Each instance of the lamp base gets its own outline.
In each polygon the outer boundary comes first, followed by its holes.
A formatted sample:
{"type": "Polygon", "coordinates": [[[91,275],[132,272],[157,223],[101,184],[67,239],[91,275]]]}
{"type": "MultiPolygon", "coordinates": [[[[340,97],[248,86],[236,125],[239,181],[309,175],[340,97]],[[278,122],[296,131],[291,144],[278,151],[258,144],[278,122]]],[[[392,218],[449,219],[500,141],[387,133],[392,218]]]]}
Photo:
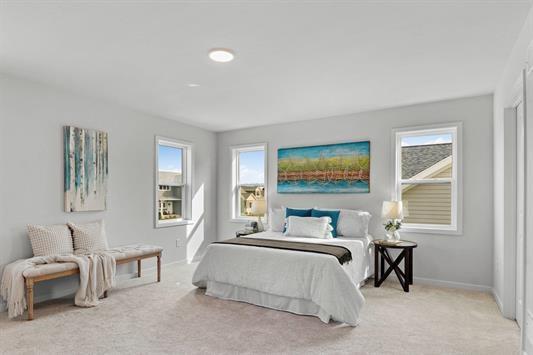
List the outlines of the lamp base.
{"type": "Polygon", "coordinates": [[[257,227],[258,232],[263,232],[264,230],[264,226],[263,224],[260,216],[258,216],[257,227]]]}
{"type": "Polygon", "coordinates": [[[395,242],[399,242],[401,239],[400,233],[396,230],[394,232],[388,231],[387,232],[387,240],[392,242],[397,241],[395,242]]]}

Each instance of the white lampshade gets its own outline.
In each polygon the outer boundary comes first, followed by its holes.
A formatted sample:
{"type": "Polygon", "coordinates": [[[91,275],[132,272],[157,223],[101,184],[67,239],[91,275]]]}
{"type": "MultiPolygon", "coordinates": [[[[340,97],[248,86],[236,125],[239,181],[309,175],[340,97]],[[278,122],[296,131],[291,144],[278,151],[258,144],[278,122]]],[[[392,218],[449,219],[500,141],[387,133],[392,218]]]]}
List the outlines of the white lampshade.
{"type": "Polygon", "coordinates": [[[267,209],[266,199],[260,199],[258,200],[252,201],[251,208],[251,214],[257,216],[261,216],[265,214],[267,209]]]}
{"type": "Polygon", "coordinates": [[[403,219],[404,216],[403,211],[403,205],[402,201],[385,201],[383,202],[382,211],[382,218],[386,220],[393,219],[403,219]]]}

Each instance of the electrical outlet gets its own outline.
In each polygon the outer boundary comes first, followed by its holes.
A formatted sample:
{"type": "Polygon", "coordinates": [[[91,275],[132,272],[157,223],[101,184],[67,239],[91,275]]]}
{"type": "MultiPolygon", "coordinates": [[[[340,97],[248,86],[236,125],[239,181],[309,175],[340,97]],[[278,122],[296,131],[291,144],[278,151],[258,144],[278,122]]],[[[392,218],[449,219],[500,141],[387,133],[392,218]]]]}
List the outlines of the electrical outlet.
{"type": "Polygon", "coordinates": [[[176,239],[176,247],[178,248],[183,246],[182,241],[180,239],[176,239]]]}

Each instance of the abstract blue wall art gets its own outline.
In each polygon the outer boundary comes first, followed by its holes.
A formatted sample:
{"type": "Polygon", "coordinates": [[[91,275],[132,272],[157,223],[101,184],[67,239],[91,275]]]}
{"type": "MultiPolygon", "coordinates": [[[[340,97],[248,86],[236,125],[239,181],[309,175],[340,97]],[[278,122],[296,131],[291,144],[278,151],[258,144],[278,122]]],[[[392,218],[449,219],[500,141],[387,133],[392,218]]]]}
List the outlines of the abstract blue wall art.
{"type": "Polygon", "coordinates": [[[370,141],[358,142],[278,149],[278,174],[277,189],[278,193],[370,193],[370,141]]]}
{"type": "Polygon", "coordinates": [[[106,209],[107,182],[108,180],[108,135],[106,132],[69,126],[65,126],[63,130],[64,148],[64,188],[65,212],[92,211],[101,211],[106,209]]]}

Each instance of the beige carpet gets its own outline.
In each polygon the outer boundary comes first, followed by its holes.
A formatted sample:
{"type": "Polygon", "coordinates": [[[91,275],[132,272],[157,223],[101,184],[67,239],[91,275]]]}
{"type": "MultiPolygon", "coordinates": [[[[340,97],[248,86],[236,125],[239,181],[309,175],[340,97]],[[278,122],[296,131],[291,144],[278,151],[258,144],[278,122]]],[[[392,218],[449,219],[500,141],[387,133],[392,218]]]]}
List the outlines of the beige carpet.
{"type": "Polygon", "coordinates": [[[219,300],[206,296],[189,283],[195,265],[175,265],[163,268],[163,283],[153,283],[154,275],[145,273],[143,278],[120,282],[119,289],[111,291],[109,297],[99,307],[88,309],[73,307],[71,299],[57,300],[36,305],[36,320],[29,322],[20,320],[8,321],[5,313],[0,315],[0,353],[49,354],[104,353],[152,354],[159,353],[274,353],[429,354],[518,354],[519,331],[515,322],[502,318],[490,294],[415,285],[409,294],[402,293],[398,284],[390,283],[378,288],[368,285],[362,289],[367,301],[364,309],[360,326],[355,328],[323,323],[316,318],[295,315],[237,302],[219,300]]]}

